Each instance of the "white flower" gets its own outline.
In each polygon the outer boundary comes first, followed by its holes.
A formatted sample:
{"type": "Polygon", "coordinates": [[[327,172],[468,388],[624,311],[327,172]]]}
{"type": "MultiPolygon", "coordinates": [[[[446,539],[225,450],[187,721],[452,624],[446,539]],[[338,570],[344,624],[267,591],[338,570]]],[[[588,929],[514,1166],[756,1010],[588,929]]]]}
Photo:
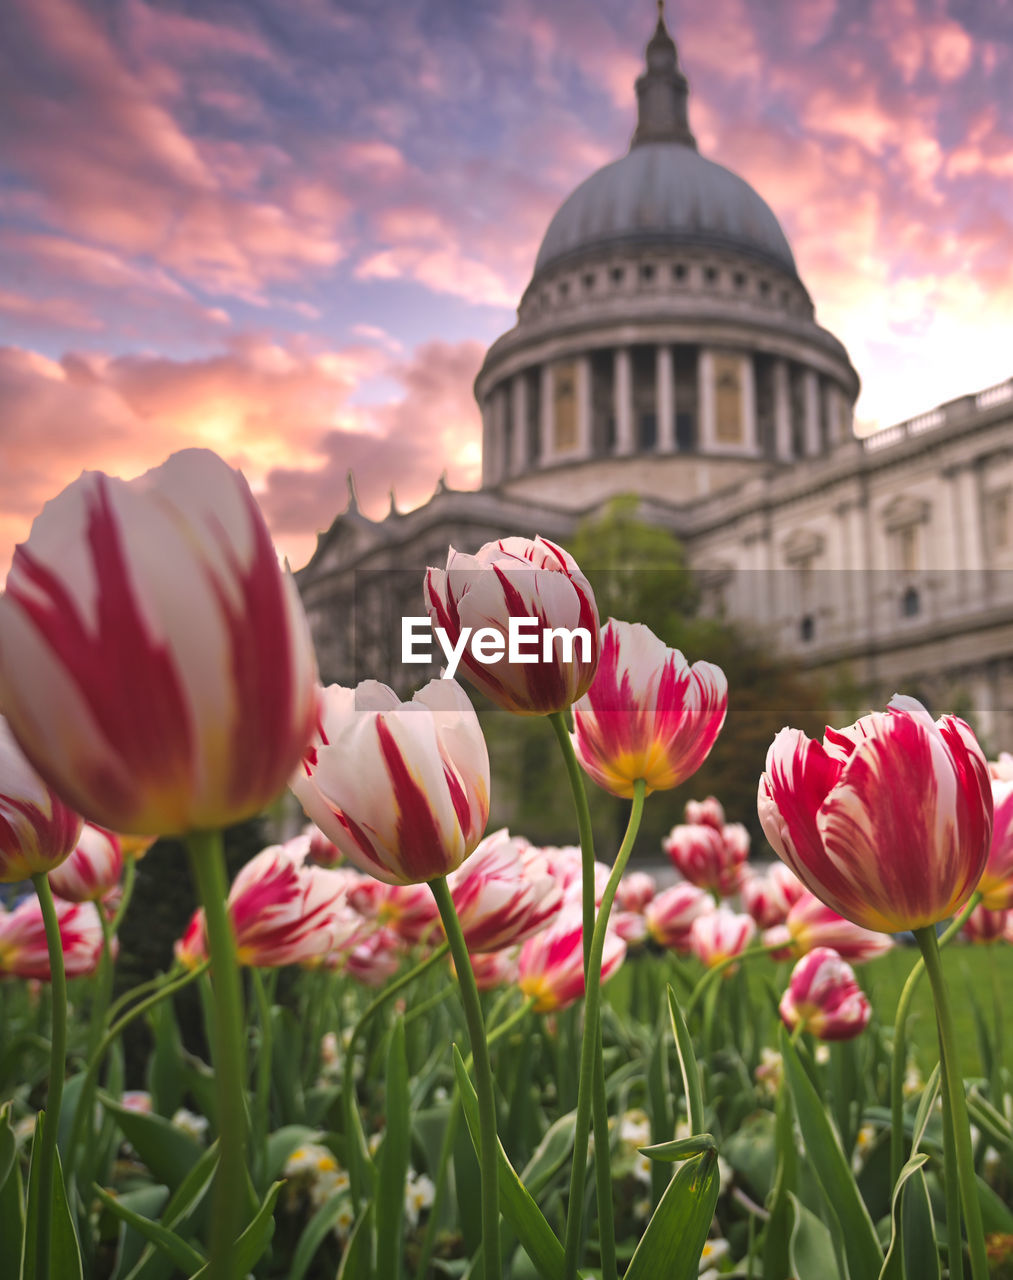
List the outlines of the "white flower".
{"type": "Polygon", "coordinates": [[[650,1123],[647,1113],[641,1109],[626,1110],[622,1116],[620,1124],[620,1141],[635,1148],[647,1145],[651,1142],[650,1123]]]}
{"type": "Polygon", "coordinates": [[[172,1117],[171,1123],[197,1141],[205,1144],[209,1124],[208,1119],[192,1112],[185,1108],[179,1108],[172,1117]]]}
{"type": "Polygon", "coordinates": [[[416,1175],[410,1169],[405,1190],[405,1215],[410,1227],[415,1228],[418,1224],[420,1213],[432,1207],[435,1193],[435,1186],[431,1179],[425,1174],[416,1175]]]}

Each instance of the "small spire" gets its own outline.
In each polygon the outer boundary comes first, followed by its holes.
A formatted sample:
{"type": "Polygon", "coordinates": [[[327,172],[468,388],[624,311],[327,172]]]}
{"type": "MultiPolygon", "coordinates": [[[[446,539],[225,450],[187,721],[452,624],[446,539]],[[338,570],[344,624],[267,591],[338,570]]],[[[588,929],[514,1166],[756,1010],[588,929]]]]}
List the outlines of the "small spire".
{"type": "Polygon", "coordinates": [[[631,143],[631,149],[644,143],[673,142],[696,149],[696,141],[689,129],[687,104],[688,83],[679,65],[677,48],[666,26],[664,16],[664,0],[658,0],[658,18],[655,30],[646,48],[646,68],[636,81],[638,104],[638,124],[631,143]]]}
{"type": "Polygon", "coordinates": [[[441,473],[437,482],[435,493],[438,494],[443,493],[448,491],[447,475],[447,471],[445,468],[441,473]]]}
{"type": "Polygon", "coordinates": [[[349,468],[346,479],[348,499],[347,501],[346,514],[354,514],[359,512],[359,507],[355,480],[353,471],[349,468]]]}
{"type": "Polygon", "coordinates": [[[394,487],[392,486],[389,491],[389,506],[388,517],[396,516],[399,514],[396,501],[396,495],[394,487]]]}

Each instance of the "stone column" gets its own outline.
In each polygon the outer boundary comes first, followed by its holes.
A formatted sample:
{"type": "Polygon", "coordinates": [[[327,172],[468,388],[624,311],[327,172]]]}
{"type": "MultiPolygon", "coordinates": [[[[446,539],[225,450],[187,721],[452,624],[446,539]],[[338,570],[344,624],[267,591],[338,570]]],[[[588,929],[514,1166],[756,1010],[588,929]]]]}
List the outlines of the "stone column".
{"type": "Polygon", "coordinates": [[[550,463],[554,460],[556,452],[555,448],[554,385],[553,369],[551,363],[547,362],[541,366],[540,401],[540,428],[539,432],[540,442],[539,460],[542,465],[550,463]]]}
{"type": "Polygon", "coordinates": [[[656,354],[656,405],[658,425],[657,450],[662,453],[674,453],[676,446],[673,359],[671,345],[663,344],[658,346],[656,354]]]}
{"type": "Polygon", "coordinates": [[[774,408],[776,457],[780,460],[789,462],[793,457],[791,423],[791,407],[788,363],[782,359],[774,361],[773,370],[774,408]]]}
{"type": "Polygon", "coordinates": [[[819,408],[819,383],[817,373],[811,369],[804,372],[804,416],[806,452],[808,456],[818,456],[821,451],[821,442],[819,408]]]}
{"type": "Polygon", "coordinates": [[[711,351],[702,347],[698,351],[698,402],[699,424],[699,446],[702,451],[713,451],[715,447],[716,427],[716,410],[713,356],[711,351]]]}
{"type": "Polygon", "coordinates": [[[527,470],[530,460],[527,451],[527,422],[528,412],[527,379],[523,372],[515,375],[512,382],[514,425],[514,448],[511,468],[513,474],[520,474],[527,470]]]}
{"type": "Polygon", "coordinates": [[[635,451],[635,443],[633,429],[632,382],[631,371],[631,354],[628,348],[617,348],[615,352],[615,365],[614,384],[616,427],[616,455],[629,455],[635,451]]]}
{"type": "Polygon", "coordinates": [[[482,428],[482,476],[483,486],[490,486],[496,484],[499,478],[496,473],[496,468],[498,464],[498,454],[495,447],[491,405],[488,395],[483,401],[481,406],[482,428]]]}
{"type": "Polygon", "coordinates": [[[744,449],[752,453],[759,453],[759,446],[757,436],[756,399],[755,372],[752,357],[744,354],[741,358],[741,396],[742,436],[744,449]]]}
{"type": "Polygon", "coordinates": [[[592,442],[591,372],[590,356],[582,355],[576,360],[576,379],[577,455],[581,457],[590,457],[593,451],[592,442]]]}

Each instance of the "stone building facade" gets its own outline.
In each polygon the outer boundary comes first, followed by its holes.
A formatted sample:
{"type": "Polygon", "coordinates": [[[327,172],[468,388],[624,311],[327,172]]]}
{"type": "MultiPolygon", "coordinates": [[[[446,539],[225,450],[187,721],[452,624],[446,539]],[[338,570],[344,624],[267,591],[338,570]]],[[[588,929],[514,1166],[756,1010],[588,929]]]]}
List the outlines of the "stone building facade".
{"type": "Polygon", "coordinates": [[[865,439],[855,437],[851,420],[860,382],[841,343],[820,325],[775,214],[744,180],[700,155],[689,128],[686,83],[673,42],[660,18],[637,83],[638,121],[628,155],[597,171],[563,203],[546,232],[514,327],[491,346],[474,386],[483,421],[483,484],[478,491],[452,491],[442,482],[425,506],[372,522],[359,511],[351,482],[347,509],[336,518],[298,578],[326,679],[346,682],[369,673],[400,682],[398,621],[404,612],[421,614],[421,569],[444,562],[449,543],[466,551],[508,533],[564,539],[618,494],[638,494],[643,519],[669,528],[683,541],[703,586],[705,607],[751,626],[784,653],[853,685],[871,705],[899,688],[970,716],[990,747],[1013,746],[1013,380],[960,398],[865,439]]]}

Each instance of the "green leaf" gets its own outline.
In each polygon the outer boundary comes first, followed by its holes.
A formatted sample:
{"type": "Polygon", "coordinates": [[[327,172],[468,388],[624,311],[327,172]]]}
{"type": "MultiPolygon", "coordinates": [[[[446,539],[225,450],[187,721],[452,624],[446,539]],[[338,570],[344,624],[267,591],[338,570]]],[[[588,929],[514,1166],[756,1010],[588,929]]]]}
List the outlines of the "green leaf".
{"type": "Polygon", "coordinates": [[[799,1280],[829,1280],[838,1274],[837,1259],[830,1230],[823,1221],[803,1205],[794,1194],[788,1192],[788,1199],[794,1214],[794,1224],[791,1231],[788,1247],[789,1264],[792,1276],[799,1280]]]}
{"type": "Polygon", "coordinates": [[[154,1033],[154,1047],[148,1065],[148,1085],[156,1112],[163,1115],[172,1115],[182,1106],[185,1092],[182,1069],[183,1063],[183,1048],[172,1002],[168,1000],[154,1006],[146,1015],[154,1033]]]}
{"type": "MultiPolygon", "coordinates": [[[[54,1162],[51,1193],[50,1240],[50,1273],[61,1280],[81,1280],[83,1273],[79,1244],[68,1204],[59,1152],[58,1148],[54,1153],[54,1162]]],[[[38,1218],[42,1188],[38,1156],[47,1117],[43,1111],[37,1115],[29,1172],[27,1206],[21,1262],[21,1280],[35,1280],[38,1271],[37,1250],[38,1218]]]]}
{"type": "Polygon", "coordinates": [[[409,1156],[410,1119],[409,1108],[409,1084],[403,1021],[398,1020],[394,1025],[388,1052],[386,1082],[386,1120],[383,1142],[378,1155],[378,1176],[376,1200],[376,1261],[378,1274],[393,1279],[402,1274],[402,1250],[405,1186],[409,1156]]]}
{"type": "Polygon", "coordinates": [[[776,1167],[770,1201],[770,1215],[764,1234],[763,1269],[764,1280],[784,1280],[790,1269],[789,1249],[791,1230],[795,1219],[790,1197],[798,1190],[798,1155],[795,1142],[793,1105],[789,1089],[782,1084],[777,1096],[775,1125],[776,1143],[776,1167]]]}
{"type": "Polygon", "coordinates": [[[0,1106],[0,1189],[4,1186],[16,1159],[17,1143],[14,1131],[10,1122],[13,1103],[9,1101],[0,1106]]]}
{"type": "Polygon", "coordinates": [[[677,1162],[706,1151],[717,1151],[717,1143],[711,1134],[700,1134],[690,1138],[677,1140],[637,1148],[641,1153],[658,1162],[677,1162]]]}
{"type": "Polygon", "coordinates": [[[924,1171],[920,1169],[908,1182],[904,1191],[902,1208],[904,1268],[908,1280],[940,1280],[941,1274],[940,1258],[937,1244],[934,1216],[924,1171]]]}
{"type": "Polygon", "coordinates": [[[667,987],[670,1014],[679,1062],[691,1135],[705,1131],[703,1096],[699,1070],[688,1028],[672,987],[667,987]]]}
{"type": "Polygon", "coordinates": [[[300,1236],[286,1273],[286,1280],[302,1280],[309,1268],[317,1251],[329,1234],[337,1221],[343,1206],[349,1203],[348,1191],[343,1191],[327,1199],[310,1219],[300,1236]]]}
{"type": "MultiPolygon", "coordinates": [[[[277,1200],[284,1183],[279,1180],[270,1187],[264,1200],[254,1218],[235,1243],[232,1258],[232,1274],[244,1276],[250,1272],[265,1252],[273,1236],[275,1228],[273,1215],[277,1200]]],[[[208,1280],[209,1263],[192,1276],[190,1280],[208,1280]]]]}
{"type": "MultiPolygon", "coordinates": [[[[118,1223],[119,1242],[113,1280],[122,1280],[128,1273],[132,1276],[138,1271],[140,1258],[146,1253],[153,1262],[146,1268],[149,1275],[163,1277],[171,1275],[172,1264],[166,1257],[119,1218],[118,1223]]],[[[149,1220],[156,1221],[166,1203],[169,1193],[164,1184],[142,1186],[122,1193],[118,1197],[119,1203],[149,1220]]],[[[104,1224],[100,1220],[99,1227],[100,1235],[104,1224]]]]}
{"type": "MultiPolygon", "coordinates": [[[[879,1276],[879,1280],[905,1280],[905,1266],[906,1250],[904,1240],[904,1222],[901,1208],[904,1191],[909,1178],[920,1171],[929,1158],[924,1152],[912,1156],[902,1168],[893,1190],[891,1205],[892,1231],[890,1245],[879,1276]]],[[[921,1280],[921,1273],[916,1273],[919,1280],[921,1280]]]]}
{"type": "Polygon", "coordinates": [[[205,1260],[202,1254],[176,1234],[132,1209],[123,1199],[115,1196],[95,1184],[93,1189],[103,1205],[115,1216],[137,1231],[140,1235],[163,1251],[182,1272],[191,1276],[196,1269],[204,1266],[205,1260]]]}
{"type": "Polygon", "coordinates": [[[17,1275],[19,1270],[23,1243],[24,1217],[23,1186],[20,1165],[15,1161],[0,1189],[0,1276],[17,1275]]]}
{"type": "Polygon", "coordinates": [[[99,1097],[106,1110],[115,1116],[119,1128],[157,1181],[164,1183],[174,1192],[192,1169],[205,1154],[205,1149],[191,1136],[160,1115],[139,1113],[125,1107],[100,1090],[99,1097]]]}
{"type": "MultiPolygon", "coordinates": [[[[501,1212],[544,1280],[563,1280],[565,1259],[564,1250],[532,1197],[519,1178],[499,1143],[499,1196],[501,1212]]],[[[454,1044],[453,1049],[455,1071],[467,1125],[476,1148],[480,1144],[477,1094],[467,1072],[458,1048],[454,1044]]]]}
{"type": "MultiPolygon", "coordinates": [[[[202,1202],[211,1185],[218,1162],[218,1141],[211,1145],[170,1198],[161,1215],[161,1226],[178,1233],[180,1225],[202,1202]]],[[[150,1269],[149,1264],[153,1256],[153,1246],[149,1245],[127,1276],[127,1280],[144,1280],[150,1269]]]]}
{"type": "Polygon", "coordinates": [[[912,1135],[912,1155],[916,1152],[923,1140],[927,1126],[932,1116],[935,1102],[941,1088],[941,1064],[937,1062],[923,1090],[915,1117],[912,1135]]]}
{"type": "Polygon", "coordinates": [[[375,1280],[376,1273],[372,1264],[372,1232],[371,1228],[372,1204],[367,1202],[350,1236],[335,1280],[375,1280]]]}
{"type": "Polygon", "coordinates": [[[699,1262],[712,1222],[719,1189],[716,1152],[707,1151],[684,1164],[670,1182],[637,1247],[626,1273],[626,1280],[694,1280],[699,1271],[699,1262]]]}
{"type": "Polygon", "coordinates": [[[569,1159],[573,1147],[576,1113],[572,1111],[562,1116],[548,1128],[520,1176],[521,1181],[533,1196],[538,1196],[569,1159]]]}
{"type": "Polygon", "coordinates": [[[307,1143],[320,1141],[322,1135],[319,1130],[303,1125],[288,1125],[278,1129],[268,1136],[266,1162],[264,1174],[266,1181],[272,1181],[279,1177],[289,1157],[300,1147],[307,1143]]]}
{"type": "Polygon", "coordinates": [[[781,1047],[786,1077],[790,1087],[810,1163],[815,1171],[828,1202],[841,1223],[849,1267],[853,1276],[862,1278],[878,1275],[884,1259],[875,1229],[836,1134],[829,1121],[820,1098],[800,1061],[794,1046],[782,1026],[780,1033],[781,1047]]]}

